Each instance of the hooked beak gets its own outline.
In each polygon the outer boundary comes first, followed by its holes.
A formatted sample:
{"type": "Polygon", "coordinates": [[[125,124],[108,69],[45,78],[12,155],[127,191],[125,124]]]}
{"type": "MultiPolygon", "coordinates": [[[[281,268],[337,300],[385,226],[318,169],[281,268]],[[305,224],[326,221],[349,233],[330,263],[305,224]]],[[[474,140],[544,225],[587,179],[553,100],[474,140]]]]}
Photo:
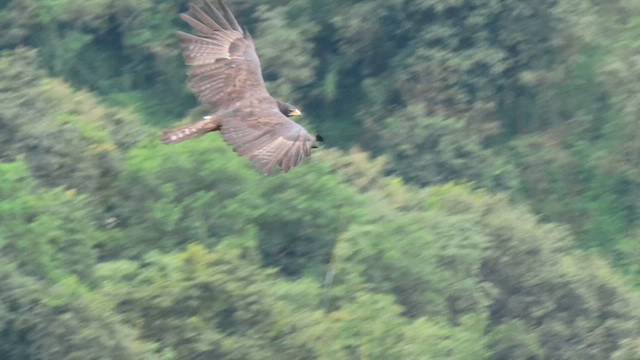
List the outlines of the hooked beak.
{"type": "Polygon", "coordinates": [[[303,114],[297,109],[296,109],[290,113],[289,116],[300,116],[303,114]]]}

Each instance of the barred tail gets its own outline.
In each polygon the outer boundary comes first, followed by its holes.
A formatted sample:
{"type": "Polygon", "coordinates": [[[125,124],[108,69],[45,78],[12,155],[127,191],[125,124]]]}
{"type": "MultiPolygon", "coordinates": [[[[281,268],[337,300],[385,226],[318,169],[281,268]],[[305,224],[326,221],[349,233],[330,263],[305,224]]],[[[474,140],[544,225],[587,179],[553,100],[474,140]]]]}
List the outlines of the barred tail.
{"type": "Polygon", "coordinates": [[[190,139],[200,136],[208,132],[219,130],[219,127],[215,121],[211,117],[207,116],[205,119],[196,123],[180,126],[169,130],[163,131],[162,142],[166,144],[175,144],[190,139]]]}

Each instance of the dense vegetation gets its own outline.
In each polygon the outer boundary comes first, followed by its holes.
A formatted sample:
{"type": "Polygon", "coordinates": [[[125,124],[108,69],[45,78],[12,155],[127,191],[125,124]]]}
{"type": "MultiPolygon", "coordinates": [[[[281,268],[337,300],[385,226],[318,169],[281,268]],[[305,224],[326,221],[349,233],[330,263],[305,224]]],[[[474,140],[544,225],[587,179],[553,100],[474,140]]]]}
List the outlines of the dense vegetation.
{"type": "Polygon", "coordinates": [[[0,359],[37,359],[517,359],[626,360],[640,358],[640,2],[627,0],[595,4],[579,0],[312,0],[232,1],[234,9],[255,36],[271,93],[297,104],[306,114],[305,125],[323,135],[328,146],[315,152],[310,162],[288,174],[265,179],[213,135],[168,148],[157,141],[159,127],[199,117],[203,113],[189,92],[174,33],[187,0],[0,0],[0,220],[0,359]]]}

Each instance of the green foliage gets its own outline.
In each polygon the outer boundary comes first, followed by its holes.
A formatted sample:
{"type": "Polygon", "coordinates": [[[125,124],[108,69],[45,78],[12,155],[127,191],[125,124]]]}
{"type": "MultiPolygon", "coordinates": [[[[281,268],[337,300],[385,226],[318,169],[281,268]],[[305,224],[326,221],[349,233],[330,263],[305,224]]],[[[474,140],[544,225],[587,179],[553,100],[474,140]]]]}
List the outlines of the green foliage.
{"type": "Polygon", "coordinates": [[[118,170],[119,151],[117,145],[125,149],[138,141],[142,133],[132,113],[104,108],[95,97],[87,93],[75,91],[59,80],[47,79],[44,72],[36,67],[36,51],[21,49],[14,52],[4,53],[0,60],[0,125],[3,129],[0,139],[0,157],[6,162],[23,153],[33,175],[46,185],[64,187],[97,194],[108,192],[118,170]],[[118,141],[111,140],[117,135],[118,141]]]}
{"type": "Polygon", "coordinates": [[[213,245],[226,236],[233,235],[244,231],[258,214],[263,202],[245,189],[255,189],[258,178],[243,160],[234,155],[221,141],[211,141],[211,136],[173,147],[168,147],[157,142],[148,143],[130,151],[123,165],[123,169],[116,185],[116,196],[111,199],[109,207],[114,209],[112,216],[121,224],[116,230],[121,232],[122,243],[112,243],[113,251],[125,251],[129,254],[140,255],[145,249],[154,248],[169,250],[178,245],[198,240],[213,245]],[[136,244],[127,244],[130,238],[136,239],[136,244]]]}
{"type": "MultiPolygon", "coordinates": [[[[0,331],[2,338],[0,345],[0,356],[4,359],[14,360],[33,359],[159,359],[151,356],[151,345],[137,339],[137,332],[119,323],[119,315],[104,308],[96,299],[85,296],[67,296],[65,301],[58,301],[53,305],[52,300],[61,298],[60,286],[51,287],[50,284],[25,275],[6,257],[2,257],[0,263],[0,318],[0,331]]],[[[65,292],[74,291],[67,283],[65,292]]]]}
{"type": "Polygon", "coordinates": [[[427,185],[451,181],[476,182],[479,186],[496,189],[506,189],[513,188],[516,180],[512,176],[514,170],[506,160],[502,160],[494,151],[484,148],[480,138],[466,128],[464,122],[454,119],[445,119],[438,116],[427,116],[423,105],[413,105],[396,112],[387,118],[380,129],[381,141],[386,149],[390,150],[393,157],[393,170],[408,180],[421,185],[427,185]]]}
{"type": "Polygon", "coordinates": [[[74,274],[83,279],[88,280],[96,261],[94,246],[104,241],[104,236],[92,223],[92,214],[85,198],[76,195],[74,191],[50,190],[39,189],[34,180],[30,178],[23,163],[11,163],[9,164],[0,164],[0,216],[3,220],[0,224],[0,252],[6,256],[11,256],[19,260],[20,267],[26,273],[45,278],[60,280],[66,276],[74,274]]]}
{"type": "MultiPolygon", "coordinates": [[[[482,220],[487,228],[487,233],[492,239],[492,251],[481,268],[484,275],[499,290],[491,308],[493,322],[502,323],[518,319],[527,321],[529,325],[538,324],[536,332],[545,351],[543,358],[585,358],[589,356],[596,358],[607,357],[608,349],[601,342],[606,338],[603,333],[619,334],[623,337],[633,338],[639,336],[627,327],[637,322],[636,314],[624,310],[625,315],[601,322],[598,314],[617,312],[614,308],[635,309],[635,298],[626,296],[624,291],[620,292],[622,284],[601,261],[590,260],[566,251],[570,239],[565,229],[552,225],[536,225],[535,219],[520,211],[498,204],[492,215],[482,220]],[[573,321],[577,316],[576,311],[580,311],[581,321],[573,321]],[[617,298],[615,304],[610,301],[611,297],[617,298]]],[[[611,343],[607,346],[617,346],[611,343]]]]}
{"type": "Polygon", "coordinates": [[[628,49],[637,48],[638,25],[635,21],[618,18],[618,14],[637,15],[639,10],[634,4],[620,3],[615,6],[592,6],[568,2],[560,8],[563,17],[572,22],[575,47],[570,54],[569,61],[571,70],[557,93],[551,92],[562,100],[557,113],[570,121],[532,138],[515,140],[516,161],[521,169],[524,194],[532,201],[537,210],[550,219],[562,219],[574,227],[583,246],[607,251],[629,274],[636,271],[631,264],[633,255],[620,248],[629,249],[629,240],[638,227],[637,199],[639,186],[636,174],[638,168],[637,155],[638,124],[635,110],[639,102],[634,77],[638,69],[628,49]],[[575,7],[570,11],[568,6],[578,6],[583,17],[576,17],[575,7]],[[594,17],[601,17],[602,21],[593,21],[594,17]]]}
{"type": "Polygon", "coordinates": [[[184,72],[179,66],[177,42],[174,35],[178,22],[176,14],[182,1],[132,0],[114,2],[102,0],[81,1],[71,0],[54,1],[50,0],[9,1],[4,11],[2,21],[13,30],[0,36],[0,44],[7,46],[26,44],[40,49],[40,62],[55,76],[63,76],[73,84],[82,87],[87,87],[102,94],[118,94],[135,90],[143,92],[146,102],[154,102],[154,107],[141,106],[149,122],[156,123],[166,122],[181,116],[193,103],[184,86],[184,72]]]}
{"type": "Polygon", "coordinates": [[[568,0],[559,3],[558,13],[566,22],[566,28],[570,30],[572,46],[567,48],[566,74],[556,86],[550,87],[547,96],[549,105],[565,123],[558,124],[544,132],[512,141],[513,158],[520,173],[521,185],[519,193],[532,202],[534,208],[546,218],[569,223],[574,228],[583,247],[603,251],[626,272],[636,277],[638,268],[634,266],[634,246],[638,226],[638,200],[640,185],[637,180],[639,124],[637,120],[638,99],[637,76],[639,72],[635,56],[638,45],[638,17],[640,10],[634,2],[605,3],[596,5],[568,0]]]}
{"type": "MultiPolygon", "coordinates": [[[[403,305],[403,314],[410,317],[425,317],[445,322],[464,329],[466,320],[476,324],[484,317],[489,323],[468,333],[474,345],[484,343],[496,359],[556,358],[583,359],[589,354],[602,359],[622,338],[633,339],[639,334],[629,329],[630,324],[637,324],[640,314],[629,311],[638,299],[622,290],[625,285],[599,260],[590,260],[571,252],[571,238],[566,229],[555,225],[539,223],[531,213],[508,204],[504,199],[454,186],[431,189],[429,207],[398,214],[391,212],[374,223],[364,226],[354,226],[339,241],[335,269],[335,290],[331,302],[338,307],[357,301],[346,289],[361,287],[382,294],[393,294],[397,303],[403,305]],[[621,315],[603,323],[599,318],[610,311],[621,315]],[[614,336],[608,344],[605,336],[591,336],[609,331],[614,336]],[[590,264],[592,270],[578,268],[590,264]],[[619,313],[618,307],[628,309],[619,313]]],[[[469,352],[482,354],[480,349],[469,352]]]]}
{"type": "Polygon", "coordinates": [[[257,237],[264,264],[281,267],[286,274],[298,274],[319,264],[326,263],[337,234],[357,216],[358,202],[350,188],[341,183],[340,178],[328,174],[321,164],[307,164],[305,170],[297,169],[286,176],[265,178],[256,173],[246,160],[236,156],[215,134],[209,137],[172,147],[156,143],[147,144],[130,152],[117,183],[117,196],[113,198],[110,206],[115,209],[113,215],[123,226],[120,237],[124,243],[113,243],[113,251],[124,250],[131,255],[137,255],[152,246],[166,251],[193,241],[199,241],[214,246],[228,236],[244,236],[257,237]],[[130,237],[137,239],[137,245],[124,245],[130,237]]]}
{"type": "Polygon", "coordinates": [[[491,331],[490,336],[491,347],[493,351],[492,358],[497,360],[518,359],[539,359],[543,358],[544,352],[540,343],[537,333],[528,332],[525,324],[517,320],[515,320],[497,326],[491,331]]]}
{"type": "Polygon", "coordinates": [[[310,22],[305,23],[299,22],[293,31],[287,28],[290,23],[286,17],[286,12],[281,8],[270,9],[264,5],[256,9],[260,17],[256,33],[261,35],[257,38],[256,43],[261,61],[264,65],[263,70],[266,79],[274,96],[292,101],[299,101],[305,98],[300,94],[296,94],[295,90],[310,85],[315,79],[315,74],[318,61],[313,56],[313,44],[311,40],[316,36],[319,30],[317,26],[310,22]]]}
{"type": "Polygon", "coordinates": [[[266,265],[279,267],[287,274],[298,274],[304,270],[325,270],[314,267],[328,263],[335,242],[340,233],[361,216],[360,208],[364,200],[356,198],[354,190],[343,184],[340,178],[329,174],[320,167],[315,169],[309,167],[306,172],[299,171],[289,178],[280,177],[268,182],[261,192],[266,204],[263,212],[255,220],[260,232],[260,246],[266,265]]]}
{"type": "Polygon", "coordinates": [[[332,148],[316,149],[311,160],[287,174],[264,178],[213,134],[172,147],[160,144],[140,123],[160,124],[202,115],[188,91],[174,31],[181,26],[176,14],[186,9],[186,0],[0,0],[0,47],[0,255],[0,358],[13,359],[511,359],[534,360],[637,359],[640,347],[639,242],[640,165],[639,6],[634,0],[597,4],[574,0],[528,2],[483,0],[336,1],[300,0],[266,2],[232,1],[234,10],[255,36],[269,90],[283,100],[296,103],[332,148]]]}
{"type": "Polygon", "coordinates": [[[353,262],[360,264],[362,272],[367,281],[380,287],[379,292],[390,292],[396,294],[398,302],[404,306],[404,314],[411,317],[426,316],[441,316],[451,311],[447,317],[458,318],[466,313],[479,311],[485,301],[484,290],[475,291],[482,287],[468,275],[478,273],[484,244],[484,240],[476,229],[466,224],[468,219],[442,218],[438,214],[408,213],[401,217],[393,216],[362,227],[352,227],[340,240],[342,246],[339,250],[339,261],[353,262]],[[399,239],[390,243],[388,239],[399,239]]]}
{"type": "Polygon", "coordinates": [[[191,245],[182,253],[170,255],[149,254],[138,264],[107,263],[99,266],[98,277],[105,288],[99,292],[116,304],[116,309],[126,317],[132,326],[140,325],[144,337],[158,343],[158,350],[171,353],[177,359],[228,358],[255,359],[344,358],[335,346],[335,330],[326,316],[317,311],[297,308],[274,295],[271,289],[279,284],[270,272],[232,256],[209,252],[200,245],[191,245]]]}

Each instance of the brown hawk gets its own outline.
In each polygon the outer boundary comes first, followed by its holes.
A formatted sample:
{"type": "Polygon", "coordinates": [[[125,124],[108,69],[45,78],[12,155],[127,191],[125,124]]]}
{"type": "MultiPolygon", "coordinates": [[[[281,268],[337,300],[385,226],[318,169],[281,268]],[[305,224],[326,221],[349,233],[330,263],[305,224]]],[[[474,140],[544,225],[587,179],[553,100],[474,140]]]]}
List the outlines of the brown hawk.
{"type": "Polygon", "coordinates": [[[178,127],[164,132],[162,142],[173,144],[214,131],[220,131],[223,139],[237,154],[248,158],[264,175],[272,175],[278,166],[285,172],[298,165],[304,158],[308,157],[316,142],[322,140],[320,136],[313,137],[300,125],[292,121],[287,117],[301,115],[297,108],[270,97],[263,80],[260,61],[256,53],[253,41],[248,31],[242,29],[224,0],[217,0],[217,7],[205,0],[202,8],[190,3],[189,8],[196,18],[183,14],[179,16],[195,30],[195,35],[178,32],[184,61],[189,67],[188,76],[192,90],[200,101],[215,109],[213,114],[196,123],[178,127]]]}

